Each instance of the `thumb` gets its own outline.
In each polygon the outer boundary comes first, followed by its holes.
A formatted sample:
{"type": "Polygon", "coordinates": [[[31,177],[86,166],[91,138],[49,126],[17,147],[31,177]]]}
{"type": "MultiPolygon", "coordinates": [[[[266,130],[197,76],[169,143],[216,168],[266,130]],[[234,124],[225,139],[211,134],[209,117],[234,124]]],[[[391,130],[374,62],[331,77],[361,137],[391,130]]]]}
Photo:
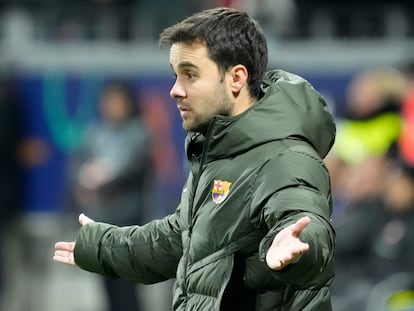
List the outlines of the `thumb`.
{"type": "Polygon", "coordinates": [[[294,234],[299,235],[305,227],[307,227],[311,221],[311,219],[307,216],[300,218],[293,226],[293,230],[294,234]]]}
{"type": "Polygon", "coordinates": [[[82,226],[88,224],[88,223],[92,223],[95,221],[90,218],[86,216],[82,213],[79,216],[79,222],[82,226]]]}

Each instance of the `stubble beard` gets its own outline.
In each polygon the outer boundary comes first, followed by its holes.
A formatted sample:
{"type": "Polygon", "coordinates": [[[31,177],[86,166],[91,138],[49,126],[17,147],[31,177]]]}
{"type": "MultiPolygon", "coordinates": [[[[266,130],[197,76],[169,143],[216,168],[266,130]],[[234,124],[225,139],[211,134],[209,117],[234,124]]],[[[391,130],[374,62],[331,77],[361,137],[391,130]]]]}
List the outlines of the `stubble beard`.
{"type": "MultiPolygon", "coordinates": [[[[232,111],[234,107],[234,103],[227,93],[223,85],[224,84],[220,84],[220,88],[219,86],[213,97],[220,102],[215,104],[215,109],[209,112],[208,114],[204,115],[199,114],[195,116],[194,122],[193,126],[189,128],[185,128],[184,119],[183,122],[183,126],[187,131],[191,131],[200,133],[206,136],[208,128],[211,122],[215,116],[230,116],[232,111]]],[[[206,105],[210,104],[210,102],[205,102],[206,105]]]]}

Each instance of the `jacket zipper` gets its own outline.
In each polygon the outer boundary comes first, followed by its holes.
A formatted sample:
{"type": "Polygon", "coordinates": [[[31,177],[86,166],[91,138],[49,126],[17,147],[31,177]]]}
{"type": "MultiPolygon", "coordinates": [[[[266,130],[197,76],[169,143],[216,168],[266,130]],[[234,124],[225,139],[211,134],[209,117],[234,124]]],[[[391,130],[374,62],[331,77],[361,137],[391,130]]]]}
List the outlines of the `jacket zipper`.
{"type": "Polygon", "coordinates": [[[210,124],[207,131],[205,140],[201,155],[199,159],[197,159],[199,167],[198,166],[197,174],[194,179],[193,182],[192,192],[190,197],[188,219],[189,228],[188,229],[188,239],[185,256],[184,269],[184,285],[183,292],[185,299],[185,310],[188,310],[188,306],[187,301],[188,301],[187,290],[187,281],[188,261],[192,232],[193,226],[194,206],[195,195],[197,190],[198,183],[201,177],[205,160],[205,156],[208,145],[209,138],[212,126],[214,123],[214,119],[210,124]]]}

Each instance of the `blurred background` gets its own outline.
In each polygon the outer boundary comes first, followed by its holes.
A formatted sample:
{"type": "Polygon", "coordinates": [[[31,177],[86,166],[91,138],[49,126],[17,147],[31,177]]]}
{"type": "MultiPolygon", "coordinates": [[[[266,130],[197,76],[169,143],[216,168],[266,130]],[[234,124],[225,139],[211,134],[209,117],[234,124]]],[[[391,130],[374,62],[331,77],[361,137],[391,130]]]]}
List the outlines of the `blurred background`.
{"type": "Polygon", "coordinates": [[[157,44],[158,34],[166,27],[199,10],[219,6],[232,6],[246,11],[258,20],[267,36],[270,56],[269,69],[279,68],[301,74],[326,98],[338,124],[336,144],[326,160],[332,179],[334,208],[333,221],[337,230],[336,277],[333,289],[334,310],[374,311],[391,310],[414,310],[414,73],[414,2],[401,0],[360,1],[296,0],[83,0],[62,1],[45,0],[1,0],[0,8],[0,310],[17,311],[59,311],[170,310],[171,282],[148,286],[112,283],[75,268],[52,263],[53,246],[56,241],[74,239],[78,228],[77,215],[81,211],[116,224],[141,223],[166,215],[175,209],[186,173],[183,151],[184,132],[174,103],[168,96],[173,82],[168,61],[168,48],[160,49],[157,44]],[[136,206],[121,212],[101,209],[97,206],[114,206],[115,202],[123,206],[136,206]]]}

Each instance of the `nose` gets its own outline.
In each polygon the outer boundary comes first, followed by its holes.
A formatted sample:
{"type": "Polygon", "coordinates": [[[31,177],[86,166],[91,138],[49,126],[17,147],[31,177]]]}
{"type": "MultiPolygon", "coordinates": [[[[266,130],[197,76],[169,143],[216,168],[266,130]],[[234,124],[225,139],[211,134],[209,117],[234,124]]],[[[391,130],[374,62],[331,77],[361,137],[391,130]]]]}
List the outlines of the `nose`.
{"type": "Polygon", "coordinates": [[[186,96],[185,90],[184,89],[177,79],[172,87],[170,91],[170,95],[171,97],[176,99],[178,98],[182,98],[186,96]]]}

